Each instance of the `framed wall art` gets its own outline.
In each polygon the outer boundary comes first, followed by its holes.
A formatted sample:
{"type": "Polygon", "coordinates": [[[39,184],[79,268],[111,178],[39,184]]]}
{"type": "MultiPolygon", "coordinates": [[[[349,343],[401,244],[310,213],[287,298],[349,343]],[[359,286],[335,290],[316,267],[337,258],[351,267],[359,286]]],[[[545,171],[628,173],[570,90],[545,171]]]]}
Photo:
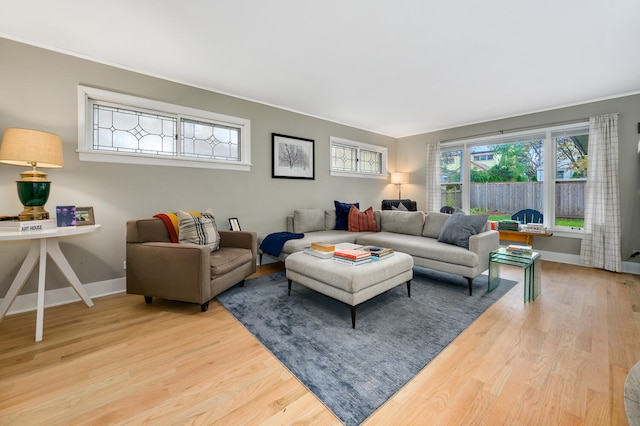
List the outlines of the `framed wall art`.
{"type": "Polygon", "coordinates": [[[314,140],[272,133],[272,178],[307,179],[315,180],[315,175],[314,140]]]}
{"type": "Polygon", "coordinates": [[[90,225],[94,225],[95,221],[93,207],[75,207],[75,220],[76,226],[90,225]]]}

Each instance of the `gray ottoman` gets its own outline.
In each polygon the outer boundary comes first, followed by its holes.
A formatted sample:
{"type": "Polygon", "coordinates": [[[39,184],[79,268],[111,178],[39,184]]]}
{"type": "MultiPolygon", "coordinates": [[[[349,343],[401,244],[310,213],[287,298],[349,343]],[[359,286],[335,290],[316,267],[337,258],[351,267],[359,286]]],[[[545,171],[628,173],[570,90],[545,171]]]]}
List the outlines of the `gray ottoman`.
{"type": "Polygon", "coordinates": [[[355,328],[356,309],[358,305],[388,290],[406,282],[409,298],[410,296],[410,282],[413,277],[413,258],[408,254],[396,252],[391,256],[383,259],[356,266],[345,264],[329,259],[321,259],[303,252],[297,252],[287,257],[285,261],[286,276],[288,280],[288,291],[290,296],[293,281],[346,304],[351,308],[352,327],[355,328]]]}

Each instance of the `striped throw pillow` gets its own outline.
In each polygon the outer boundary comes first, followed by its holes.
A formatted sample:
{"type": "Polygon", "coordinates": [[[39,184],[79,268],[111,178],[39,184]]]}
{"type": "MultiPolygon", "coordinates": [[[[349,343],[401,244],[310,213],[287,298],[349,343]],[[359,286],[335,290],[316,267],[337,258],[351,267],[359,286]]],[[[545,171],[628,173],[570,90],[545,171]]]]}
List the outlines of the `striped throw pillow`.
{"type": "Polygon", "coordinates": [[[376,232],[378,231],[372,207],[370,207],[363,212],[360,212],[358,208],[354,204],[350,208],[348,215],[348,232],[360,232],[369,231],[376,232]]]}
{"type": "Polygon", "coordinates": [[[192,243],[200,245],[207,245],[212,252],[219,248],[220,241],[220,237],[217,230],[215,219],[210,209],[199,216],[178,210],[177,214],[179,227],[179,243],[192,243]]]}

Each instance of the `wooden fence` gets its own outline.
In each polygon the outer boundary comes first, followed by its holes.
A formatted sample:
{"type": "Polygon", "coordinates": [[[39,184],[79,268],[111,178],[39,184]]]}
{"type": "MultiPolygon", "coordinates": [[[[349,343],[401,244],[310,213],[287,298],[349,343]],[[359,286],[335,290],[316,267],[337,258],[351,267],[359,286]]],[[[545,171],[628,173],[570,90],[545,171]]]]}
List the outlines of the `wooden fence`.
{"type": "MultiPolygon", "coordinates": [[[[514,213],[520,210],[528,208],[543,211],[543,182],[490,182],[488,183],[471,183],[470,193],[471,201],[471,208],[478,208],[483,210],[510,213],[514,213]]],[[[584,189],[585,181],[564,181],[556,183],[556,218],[584,218],[584,189]]],[[[443,205],[447,200],[455,206],[461,206],[461,190],[442,190],[443,205]]]]}

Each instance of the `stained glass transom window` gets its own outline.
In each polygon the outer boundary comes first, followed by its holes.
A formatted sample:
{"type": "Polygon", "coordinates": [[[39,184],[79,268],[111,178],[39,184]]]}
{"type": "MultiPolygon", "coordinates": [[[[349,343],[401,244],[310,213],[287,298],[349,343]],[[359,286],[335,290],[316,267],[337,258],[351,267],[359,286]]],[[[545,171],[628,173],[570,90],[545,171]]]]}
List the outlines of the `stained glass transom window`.
{"type": "Polygon", "coordinates": [[[351,147],[339,145],[333,145],[331,149],[332,157],[332,162],[331,162],[333,170],[348,171],[357,172],[357,149],[351,147]]]}
{"type": "Polygon", "coordinates": [[[182,155],[188,157],[219,159],[234,161],[240,161],[240,129],[232,127],[192,120],[182,119],[181,124],[181,147],[182,155]]]}
{"type": "Polygon", "coordinates": [[[94,112],[94,134],[93,143],[94,149],[109,151],[127,152],[143,154],[163,155],[176,156],[176,150],[175,141],[177,120],[175,118],[103,105],[94,104],[93,108],[94,112]]]}
{"type": "Polygon", "coordinates": [[[251,120],[195,108],[78,85],[78,151],[80,160],[102,162],[247,171],[251,171],[251,120]]]}
{"type": "Polygon", "coordinates": [[[387,154],[387,148],[379,146],[352,141],[335,137],[330,137],[331,167],[331,171],[332,175],[341,176],[386,178],[387,174],[386,158],[387,154]]]}

